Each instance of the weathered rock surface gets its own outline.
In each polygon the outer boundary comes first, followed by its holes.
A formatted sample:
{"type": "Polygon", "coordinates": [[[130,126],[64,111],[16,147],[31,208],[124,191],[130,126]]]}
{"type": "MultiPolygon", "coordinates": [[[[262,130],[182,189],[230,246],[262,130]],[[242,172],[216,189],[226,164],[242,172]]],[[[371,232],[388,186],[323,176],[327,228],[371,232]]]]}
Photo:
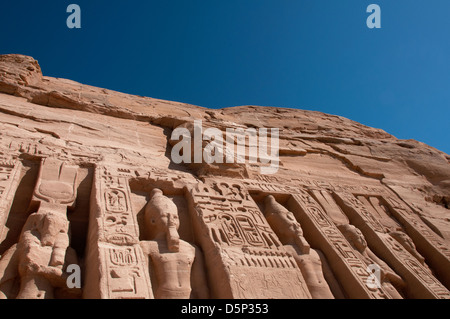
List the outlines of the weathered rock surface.
{"type": "Polygon", "coordinates": [[[358,298],[450,298],[450,155],[413,140],[400,140],[382,130],[368,127],[344,118],[311,111],[250,106],[213,110],[186,104],[130,95],[85,85],[68,80],[43,76],[39,63],[29,56],[3,55],[0,61],[0,298],[358,298]],[[207,164],[176,164],[171,158],[171,150],[178,142],[171,139],[173,130],[183,127],[192,133],[194,120],[201,120],[204,127],[220,129],[279,128],[279,171],[272,175],[261,174],[258,163],[207,164]],[[70,265],[80,265],[82,277],[81,288],[68,287],[70,265]]]}

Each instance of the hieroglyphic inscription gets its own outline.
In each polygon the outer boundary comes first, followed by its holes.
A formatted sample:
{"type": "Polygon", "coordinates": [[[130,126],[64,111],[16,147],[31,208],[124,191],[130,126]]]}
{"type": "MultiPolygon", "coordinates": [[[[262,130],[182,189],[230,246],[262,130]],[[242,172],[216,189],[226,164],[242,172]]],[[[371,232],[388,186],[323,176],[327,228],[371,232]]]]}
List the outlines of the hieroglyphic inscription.
{"type": "Polygon", "coordinates": [[[342,181],[337,182],[329,180],[318,179],[310,177],[302,177],[294,176],[291,178],[284,178],[279,176],[267,175],[255,175],[253,180],[243,180],[244,185],[246,185],[249,190],[274,191],[288,191],[288,193],[295,193],[294,189],[301,187],[305,189],[315,190],[321,190],[349,192],[371,195],[384,195],[389,194],[385,187],[378,183],[373,182],[365,184],[356,184],[346,183],[342,181]]]}
{"type": "MultiPolygon", "coordinates": [[[[357,198],[353,195],[348,193],[335,193],[342,205],[346,206],[346,210],[351,216],[352,221],[357,225],[361,225],[361,228],[366,238],[380,256],[386,260],[407,283],[407,290],[410,296],[421,298],[449,298],[450,294],[448,291],[424,266],[401,245],[385,231],[369,212],[364,204],[357,198]]],[[[365,202],[369,205],[368,201],[365,202]]]]}
{"type": "Polygon", "coordinates": [[[107,280],[107,285],[110,294],[108,298],[129,299],[139,299],[146,298],[148,294],[148,286],[149,282],[146,278],[146,273],[143,266],[142,260],[144,260],[139,244],[134,246],[118,247],[103,247],[104,259],[107,265],[108,276],[106,276],[107,280]]]}
{"type": "Polygon", "coordinates": [[[344,192],[337,192],[335,193],[346,207],[350,209],[356,210],[360,215],[364,222],[376,231],[383,233],[385,232],[383,225],[369,212],[366,206],[354,196],[350,193],[344,192]]]}
{"type": "MultiPolygon", "coordinates": [[[[380,236],[387,247],[390,250],[398,257],[404,267],[410,270],[410,271],[419,282],[410,283],[414,285],[413,289],[418,290],[418,285],[423,285],[427,290],[427,294],[422,295],[417,292],[412,297],[421,298],[429,297],[436,298],[441,298],[450,299],[450,292],[426,269],[401,245],[393,238],[387,234],[380,235],[380,236]]],[[[402,276],[407,280],[408,276],[402,276]]]]}
{"type": "Polygon", "coordinates": [[[242,185],[237,183],[212,183],[200,183],[191,192],[195,213],[194,220],[200,223],[200,227],[210,235],[202,241],[202,247],[205,252],[206,263],[214,267],[218,276],[229,276],[228,288],[233,298],[311,298],[301,273],[294,259],[284,248],[277,237],[268,224],[259,208],[242,185]],[[220,258],[220,266],[216,258],[220,258]],[[211,250],[217,252],[211,254],[211,250]]]}
{"type": "Polygon", "coordinates": [[[433,269],[439,277],[440,281],[450,290],[450,272],[447,270],[450,269],[450,249],[443,239],[430,229],[411,209],[400,200],[392,196],[387,196],[382,198],[385,204],[390,210],[392,214],[403,226],[408,234],[413,240],[418,250],[426,259],[428,263],[433,269]]]}
{"type": "Polygon", "coordinates": [[[104,170],[100,178],[101,182],[100,189],[102,208],[102,213],[101,218],[103,226],[102,230],[105,242],[118,245],[130,245],[138,243],[139,233],[138,226],[132,211],[131,209],[130,192],[127,178],[122,176],[113,176],[106,170],[104,170]]]}
{"type": "Polygon", "coordinates": [[[397,215],[402,222],[407,224],[414,227],[410,227],[416,229],[418,234],[428,241],[443,255],[450,261],[450,249],[440,237],[434,232],[420,219],[413,213],[413,211],[399,200],[391,196],[383,198],[388,206],[392,209],[393,214],[397,215]]]}
{"type": "Polygon", "coordinates": [[[14,197],[19,183],[20,175],[20,170],[22,166],[20,161],[16,160],[0,159],[0,243],[6,235],[4,227],[9,214],[14,197]]]}
{"type": "Polygon", "coordinates": [[[251,296],[258,296],[255,298],[266,299],[272,298],[279,299],[284,299],[288,296],[292,297],[296,296],[301,297],[309,294],[305,285],[300,287],[299,287],[294,283],[303,281],[303,278],[299,272],[295,269],[271,268],[271,270],[267,272],[267,268],[251,268],[251,271],[242,271],[242,267],[237,267],[230,267],[231,274],[230,283],[233,289],[236,292],[235,299],[247,299],[251,296]]]}
{"type": "Polygon", "coordinates": [[[55,145],[44,145],[38,142],[31,142],[28,140],[18,138],[12,139],[0,139],[0,147],[7,150],[8,154],[15,156],[23,154],[36,158],[46,158],[50,157],[57,158],[62,161],[69,161],[73,163],[96,163],[102,160],[103,156],[97,153],[93,153],[84,149],[83,150],[75,148],[63,147],[59,147],[55,145]]]}
{"type": "Polygon", "coordinates": [[[370,286],[366,285],[368,279],[371,274],[368,272],[366,263],[358,258],[354,250],[328,216],[308,192],[298,188],[297,194],[293,194],[291,202],[293,206],[291,210],[302,225],[305,235],[315,236],[319,247],[331,262],[336,261],[342,263],[343,267],[336,268],[336,276],[340,277],[342,285],[349,295],[358,298],[387,298],[386,294],[381,287],[370,286]]]}
{"type": "Polygon", "coordinates": [[[194,192],[194,197],[196,201],[196,207],[204,221],[210,230],[211,238],[220,245],[224,244],[228,246],[248,246],[269,248],[282,246],[281,244],[273,234],[262,213],[242,186],[237,184],[231,185],[224,183],[214,183],[211,185],[203,185],[198,187],[194,192]]]}
{"type": "Polygon", "coordinates": [[[332,197],[331,191],[319,189],[315,189],[310,192],[314,196],[318,203],[322,206],[324,210],[328,215],[334,223],[336,225],[348,224],[349,222],[347,216],[343,213],[341,209],[336,203],[332,197]]]}
{"type": "MultiPolygon", "coordinates": [[[[99,280],[100,297],[110,299],[132,299],[153,298],[147,264],[139,244],[139,231],[137,221],[132,209],[128,178],[122,175],[113,175],[107,167],[96,168],[94,193],[96,204],[92,213],[96,216],[97,226],[89,225],[98,228],[93,231],[98,233],[97,243],[90,243],[98,246],[89,249],[100,256],[98,268],[102,269],[99,280]]],[[[90,278],[96,278],[94,273],[90,278]]]]}
{"type": "Polygon", "coordinates": [[[272,193],[293,193],[296,191],[296,187],[287,185],[284,185],[262,181],[245,180],[243,183],[249,191],[260,191],[272,193]]]}
{"type": "Polygon", "coordinates": [[[191,175],[185,174],[180,172],[174,173],[173,171],[152,167],[143,168],[127,167],[123,167],[109,168],[112,175],[125,177],[130,178],[141,178],[146,180],[146,181],[155,183],[162,182],[174,182],[191,177],[191,175]]]}

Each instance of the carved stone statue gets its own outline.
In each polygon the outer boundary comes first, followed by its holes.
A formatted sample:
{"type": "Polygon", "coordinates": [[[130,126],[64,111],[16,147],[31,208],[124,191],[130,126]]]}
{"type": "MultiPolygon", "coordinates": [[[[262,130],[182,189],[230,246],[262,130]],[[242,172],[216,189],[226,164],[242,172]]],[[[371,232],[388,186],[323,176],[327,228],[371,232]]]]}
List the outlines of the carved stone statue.
{"type": "Polygon", "coordinates": [[[398,242],[410,253],[424,266],[428,269],[428,267],[425,263],[425,258],[416,250],[416,246],[412,240],[407,234],[402,231],[393,231],[389,233],[397,242],[398,242]]]}
{"type": "Polygon", "coordinates": [[[303,230],[293,214],[283,206],[277,202],[275,198],[271,195],[268,195],[265,200],[265,215],[267,220],[276,233],[282,243],[286,245],[297,245],[303,254],[309,254],[310,246],[303,235],[303,230]]]}
{"type": "Polygon", "coordinates": [[[326,277],[333,283],[337,290],[339,290],[337,282],[329,267],[325,258],[321,252],[311,248],[303,235],[303,230],[293,214],[283,206],[277,202],[274,196],[270,195],[265,198],[265,209],[264,213],[268,222],[288,251],[292,254],[298,265],[303,275],[309,290],[313,299],[335,299],[325,278],[326,277]]]}
{"type": "Polygon", "coordinates": [[[69,166],[63,162],[52,158],[48,158],[42,161],[38,180],[33,195],[32,203],[40,208],[29,216],[22,230],[18,243],[10,248],[0,262],[0,298],[37,299],[53,299],[57,293],[61,293],[65,297],[69,295],[80,295],[80,290],[69,290],[66,283],[67,275],[64,270],[68,264],[77,264],[76,252],[70,247],[69,222],[67,216],[67,208],[74,205],[76,197],[76,189],[77,167],[69,166]],[[20,287],[17,292],[17,285],[20,281],[20,287]]]}
{"type": "Polygon", "coordinates": [[[367,265],[375,264],[379,266],[381,271],[379,280],[381,285],[384,287],[386,292],[394,299],[404,299],[402,291],[406,285],[403,279],[398,275],[382,260],[368,248],[365,238],[361,231],[353,225],[346,224],[338,226],[345,237],[364,261],[365,261],[367,265]]]}
{"type": "Polygon", "coordinates": [[[141,246],[143,250],[144,254],[148,255],[149,268],[156,299],[182,299],[197,298],[204,299],[209,297],[209,292],[207,286],[202,253],[197,247],[187,242],[180,239],[178,232],[179,224],[178,211],[176,206],[168,197],[164,196],[160,189],[154,189],[151,193],[151,198],[145,209],[145,221],[146,229],[152,240],[148,241],[141,241],[141,246]]]}
{"type": "Polygon", "coordinates": [[[36,213],[31,214],[27,220],[23,229],[19,242],[8,250],[0,261],[0,273],[4,273],[0,282],[0,298],[14,298],[14,285],[20,276],[20,287],[16,297],[18,299],[53,299],[55,296],[55,289],[59,289],[66,290],[66,285],[67,275],[64,271],[64,267],[68,264],[77,264],[76,252],[69,245],[69,222],[64,214],[40,210],[36,213]]]}

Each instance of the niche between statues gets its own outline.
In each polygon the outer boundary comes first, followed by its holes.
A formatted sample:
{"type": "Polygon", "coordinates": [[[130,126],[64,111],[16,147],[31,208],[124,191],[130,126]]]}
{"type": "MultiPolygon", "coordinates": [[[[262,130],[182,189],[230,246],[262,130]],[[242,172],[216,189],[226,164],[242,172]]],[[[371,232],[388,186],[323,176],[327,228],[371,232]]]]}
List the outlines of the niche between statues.
{"type": "Polygon", "coordinates": [[[167,185],[130,179],[131,204],[139,226],[139,242],[145,258],[153,292],[154,298],[159,299],[205,299],[210,297],[207,279],[207,271],[205,266],[203,253],[198,245],[195,245],[195,238],[184,190],[167,187],[167,185]],[[177,274],[173,273],[176,268],[177,274]]]}

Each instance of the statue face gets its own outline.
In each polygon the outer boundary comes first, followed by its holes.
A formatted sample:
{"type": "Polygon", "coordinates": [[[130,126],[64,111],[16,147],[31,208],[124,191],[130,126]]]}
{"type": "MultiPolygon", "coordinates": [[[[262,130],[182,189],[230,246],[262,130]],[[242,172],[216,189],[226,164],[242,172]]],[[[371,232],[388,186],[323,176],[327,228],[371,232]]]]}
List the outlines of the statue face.
{"type": "Polygon", "coordinates": [[[180,225],[178,214],[174,213],[165,213],[161,214],[161,222],[168,228],[173,228],[171,227],[178,229],[180,225]]]}
{"type": "Polygon", "coordinates": [[[176,206],[172,202],[169,206],[170,199],[164,196],[162,191],[159,189],[154,189],[151,193],[151,197],[155,202],[147,208],[145,214],[146,222],[149,227],[151,232],[156,236],[156,233],[167,232],[170,230],[178,229],[180,225],[179,218],[176,206]]]}
{"type": "Polygon", "coordinates": [[[43,218],[41,226],[39,230],[42,236],[42,241],[45,246],[53,246],[56,238],[57,234],[63,231],[66,231],[66,224],[64,220],[57,216],[50,214],[46,214],[48,215],[41,217],[43,218]]]}
{"type": "Polygon", "coordinates": [[[346,225],[340,228],[347,240],[353,244],[358,251],[363,252],[367,247],[367,243],[364,236],[360,230],[354,226],[352,225],[346,225]]]}
{"type": "Polygon", "coordinates": [[[367,243],[362,233],[359,229],[355,228],[354,229],[354,241],[356,248],[362,251],[363,250],[367,248],[367,243]]]}
{"type": "Polygon", "coordinates": [[[394,231],[389,234],[399,242],[403,244],[407,244],[410,247],[416,250],[415,245],[410,237],[405,233],[401,231],[394,231]]]}
{"type": "Polygon", "coordinates": [[[159,231],[166,231],[171,228],[174,228],[178,230],[180,225],[178,214],[176,214],[168,212],[161,212],[158,214],[154,214],[151,218],[151,224],[159,231]]]}

